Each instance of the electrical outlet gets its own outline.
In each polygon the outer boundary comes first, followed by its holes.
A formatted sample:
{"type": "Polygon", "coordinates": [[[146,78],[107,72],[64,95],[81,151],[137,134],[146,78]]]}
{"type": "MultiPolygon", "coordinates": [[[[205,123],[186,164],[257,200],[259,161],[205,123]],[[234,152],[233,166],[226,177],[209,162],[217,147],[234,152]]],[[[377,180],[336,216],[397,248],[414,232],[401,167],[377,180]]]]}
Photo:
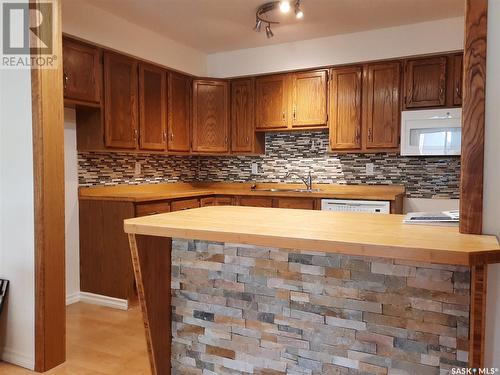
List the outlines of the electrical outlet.
{"type": "Polygon", "coordinates": [[[252,174],[258,174],[258,164],[256,163],[252,163],[251,166],[251,170],[252,174]]]}
{"type": "Polygon", "coordinates": [[[142,167],[140,163],[138,162],[136,162],[135,165],[134,175],[136,176],[140,176],[142,172],[142,167]]]}
{"type": "Polygon", "coordinates": [[[374,173],[374,164],[372,163],[367,163],[366,166],[366,174],[369,175],[373,175],[374,173]]]}

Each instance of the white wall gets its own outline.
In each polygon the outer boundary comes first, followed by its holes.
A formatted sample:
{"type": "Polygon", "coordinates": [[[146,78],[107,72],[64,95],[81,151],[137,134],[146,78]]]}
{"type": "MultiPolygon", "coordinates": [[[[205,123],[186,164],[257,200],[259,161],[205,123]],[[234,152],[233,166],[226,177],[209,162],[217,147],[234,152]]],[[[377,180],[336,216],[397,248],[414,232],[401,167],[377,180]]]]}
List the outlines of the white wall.
{"type": "Polygon", "coordinates": [[[165,65],[173,69],[200,76],[206,76],[206,54],[176,42],[130,22],[82,1],[64,0],[62,4],[62,24],[63,32],[120,51],[154,62],[165,65]]]}
{"type": "MultiPolygon", "coordinates": [[[[483,220],[484,224],[484,233],[493,234],[500,237],[500,170],[499,166],[500,158],[500,107],[498,103],[500,96],[500,0],[489,0],[488,19],[487,73],[486,112],[485,157],[484,202],[483,220]]],[[[494,265],[488,267],[488,279],[486,329],[486,342],[485,365],[489,367],[495,367],[500,368],[500,265],[494,265]]]]}
{"type": "Polygon", "coordinates": [[[215,77],[229,77],[298,69],[358,62],[463,49],[464,22],[462,17],[449,19],[355,33],[262,47],[212,54],[208,56],[208,75],[215,77]]]}
{"type": "Polygon", "coordinates": [[[405,198],[404,205],[404,213],[413,212],[431,212],[442,211],[455,210],[459,208],[459,199],[435,199],[413,198],[405,198]]]}
{"type": "Polygon", "coordinates": [[[8,303],[0,318],[0,359],[33,369],[34,365],[34,210],[32,128],[31,105],[31,70],[0,70],[0,277],[11,280],[8,303]]]}
{"type": "Polygon", "coordinates": [[[79,221],[78,198],[78,167],[76,141],[76,115],[74,109],[65,108],[64,117],[64,138],[65,142],[64,146],[65,154],[65,221],[66,227],[65,231],[66,247],[66,294],[67,304],[78,302],[80,289],[79,260],[79,221]]]}

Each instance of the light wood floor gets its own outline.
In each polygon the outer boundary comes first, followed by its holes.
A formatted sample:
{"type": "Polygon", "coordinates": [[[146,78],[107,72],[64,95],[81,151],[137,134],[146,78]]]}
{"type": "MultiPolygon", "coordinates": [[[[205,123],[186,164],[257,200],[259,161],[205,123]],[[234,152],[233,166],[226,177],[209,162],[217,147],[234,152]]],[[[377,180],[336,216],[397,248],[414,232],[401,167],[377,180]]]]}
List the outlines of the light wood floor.
{"type": "MultiPolygon", "coordinates": [[[[144,330],[139,307],[135,307],[128,311],[122,311],[80,303],[67,307],[67,362],[44,374],[58,375],[151,375],[147,354],[144,330]]],[[[0,375],[23,375],[36,373],[0,362],[0,375]]]]}

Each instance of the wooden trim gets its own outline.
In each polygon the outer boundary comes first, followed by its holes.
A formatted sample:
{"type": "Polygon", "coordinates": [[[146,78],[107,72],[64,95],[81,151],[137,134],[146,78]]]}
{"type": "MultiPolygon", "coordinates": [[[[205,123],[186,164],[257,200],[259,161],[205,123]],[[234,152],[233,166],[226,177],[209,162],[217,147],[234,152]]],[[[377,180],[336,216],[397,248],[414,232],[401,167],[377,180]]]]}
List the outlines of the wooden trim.
{"type": "MultiPolygon", "coordinates": [[[[57,69],[32,69],[32,110],[34,166],[35,228],[35,369],[42,373],[64,362],[66,357],[65,344],[65,239],[64,182],[64,131],[62,61],[61,6],[60,0],[53,0],[53,23],[45,22],[40,33],[49,33],[53,31],[53,49],[59,63],[57,69]]],[[[37,5],[42,2],[32,0],[31,4],[37,5]]],[[[31,13],[33,18],[37,13],[31,13]]]]}
{"type": "Polygon", "coordinates": [[[460,225],[460,233],[482,234],[483,192],[484,160],[485,97],[486,75],[487,27],[487,0],[466,0],[465,31],[464,66],[462,142],[461,165],[460,225]]]}
{"type": "Polygon", "coordinates": [[[487,281],[487,265],[477,265],[471,268],[471,295],[470,318],[470,329],[469,352],[469,367],[474,368],[484,368],[485,337],[486,305],[487,281]]]}
{"type": "Polygon", "coordinates": [[[171,371],[171,272],[171,256],[172,238],[144,236],[129,234],[129,239],[138,295],[142,311],[152,375],[169,375],[171,371]]]}

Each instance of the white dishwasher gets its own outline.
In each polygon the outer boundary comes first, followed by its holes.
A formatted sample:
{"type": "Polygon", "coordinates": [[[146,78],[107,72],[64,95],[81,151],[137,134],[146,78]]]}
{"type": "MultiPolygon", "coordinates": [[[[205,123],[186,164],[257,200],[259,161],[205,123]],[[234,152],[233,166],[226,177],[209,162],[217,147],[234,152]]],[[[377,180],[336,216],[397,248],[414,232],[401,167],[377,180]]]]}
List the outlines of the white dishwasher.
{"type": "Polygon", "coordinates": [[[331,199],[322,199],[321,204],[321,210],[329,211],[346,212],[358,212],[373,213],[377,213],[390,214],[390,202],[386,201],[353,200],[331,199]]]}

